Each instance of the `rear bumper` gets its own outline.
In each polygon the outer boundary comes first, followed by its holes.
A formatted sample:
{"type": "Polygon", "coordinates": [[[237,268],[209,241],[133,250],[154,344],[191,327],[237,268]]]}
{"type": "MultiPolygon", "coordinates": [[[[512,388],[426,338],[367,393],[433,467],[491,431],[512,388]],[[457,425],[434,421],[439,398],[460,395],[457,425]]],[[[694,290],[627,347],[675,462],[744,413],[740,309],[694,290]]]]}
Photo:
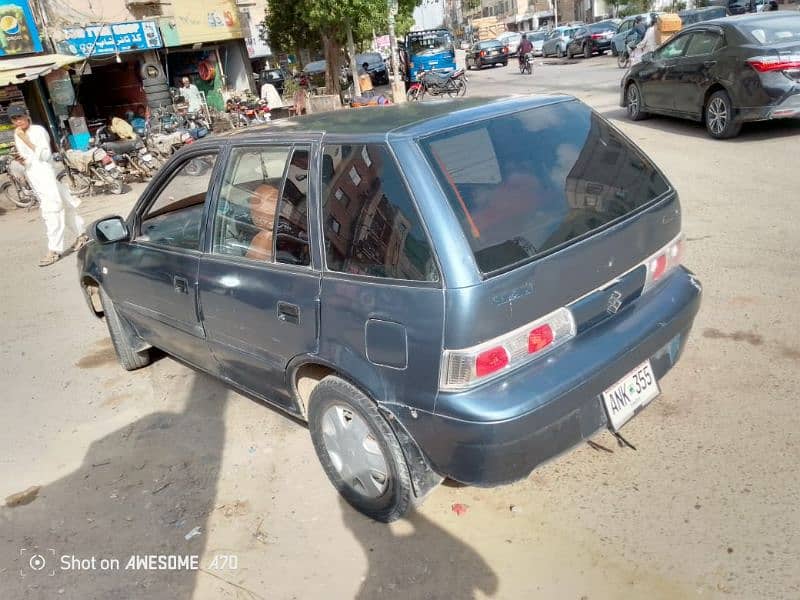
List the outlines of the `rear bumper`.
{"type": "Polygon", "coordinates": [[[681,354],[700,304],[701,286],[689,272],[681,268],[645,296],[638,299],[615,317],[585,332],[549,355],[497,381],[468,392],[439,394],[435,414],[418,412],[396,414],[420,447],[434,470],[441,475],[470,485],[489,486],[507,483],[527,477],[534,468],[568,450],[608,425],[600,393],[648,358],[659,380],[672,368],[681,354]]]}
{"type": "Polygon", "coordinates": [[[744,122],[760,121],[784,118],[800,118],[800,92],[788,95],[788,96],[776,104],[766,106],[756,107],[740,108],[737,112],[737,117],[739,121],[744,122]]]}
{"type": "Polygon", "coordinates": [[[503,56],[491,57],[484,57],[478,59],[478,66],[484,66],[499,64],[506,64],[508,61],[508,55],[501,55],[503,56]]]}

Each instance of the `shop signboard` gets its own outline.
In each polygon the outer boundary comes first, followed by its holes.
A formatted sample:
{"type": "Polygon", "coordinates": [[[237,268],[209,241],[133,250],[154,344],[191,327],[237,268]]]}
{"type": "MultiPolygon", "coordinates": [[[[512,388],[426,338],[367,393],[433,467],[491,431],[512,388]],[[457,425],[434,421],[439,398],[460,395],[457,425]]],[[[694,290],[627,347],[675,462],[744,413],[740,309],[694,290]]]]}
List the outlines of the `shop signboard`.
{"type": "Polygon", "coordinates": [[[40,35],[27,0],[0,0],[0,56],[7,56],[32,53],[39,53],[43,51],[40,35]]]}
{"type": "Polygon", "coordinates": [[[241,39],[245,37],[239,15],[239,10],[235,0],[170,0],[174,16],[160,18],[160,24],[165,46],[169,47],[208,42],[216,42],[237,39],[241,39]]]}
{"type": "Polygon", "coordinates": [[[57,44],[61,52],[78,56],[103,55],[135,51],[142,51],[162,47],[162,40],[157,24],[153,21],[135,21],[93,26],[68,28],[63,30],[65,39],[57,44]]]}
{"type": "Polygon", "coordinates": [[[251,12],[250,8],[240,8],[241,27],[245,35],[245,41],[249,59],[270,56],[272,52],[269,46],[261,36],[262,30],[262,24],[251,12]]]}

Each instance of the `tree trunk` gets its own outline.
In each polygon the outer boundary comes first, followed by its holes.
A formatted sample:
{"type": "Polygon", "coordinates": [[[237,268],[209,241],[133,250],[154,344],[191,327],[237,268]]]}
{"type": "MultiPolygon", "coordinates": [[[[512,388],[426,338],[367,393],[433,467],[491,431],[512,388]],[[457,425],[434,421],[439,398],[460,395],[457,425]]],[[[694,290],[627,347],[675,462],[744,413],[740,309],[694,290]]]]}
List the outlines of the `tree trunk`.
{"type": "Polygon", "coordinates": [[[323,31],[322,37],[324,46],[324,51],[327,68],[325,81],[326,83],[326,90],[328,94],[340,96],[341,88],[339,80],[340,70],[340,49],[335,36],[323,31]]]}
{"type": "Polygon", "coordinates": [[[353,80],[353,93],[354,97],[361,96],[362,92],[360,87],[358,66],[356,62],[355,53],[355,48],[352,33],[352,28],[349,22],[346,24],[347,30],[347,50],[349,57],[349,62],[353,80]]]}

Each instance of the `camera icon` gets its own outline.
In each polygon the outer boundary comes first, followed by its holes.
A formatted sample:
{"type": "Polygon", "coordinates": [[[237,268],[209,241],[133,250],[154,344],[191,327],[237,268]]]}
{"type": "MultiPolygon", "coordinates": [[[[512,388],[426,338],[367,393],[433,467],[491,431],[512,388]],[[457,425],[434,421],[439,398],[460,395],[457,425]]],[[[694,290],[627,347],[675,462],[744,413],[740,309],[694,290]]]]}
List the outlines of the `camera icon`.
{"type": "Polygon", "coordinates": [[[20,569],[20,574],[23,578],[28,574],[29,570],[37,573],[44,572],[49,576],[55,576],[55,570],[52,566],[48,569],[48,556],[53,560],[49,563],[54,566],[56,553],[55,549],[49,548],[46,552],[42,552],[37,546],[31,549],[24,548],[20,549],[20,556],[24,561],[27,557],[27,565],[29,569],[20,569]]]}
{"type": "Polygon", "coordinates": [[[39,554],[35,554],[30,557],[29,561],[29,565],[31,569],[35,571],[39,571],[43,570],[46,566],[46,560],[43,555],[39,554]]]}

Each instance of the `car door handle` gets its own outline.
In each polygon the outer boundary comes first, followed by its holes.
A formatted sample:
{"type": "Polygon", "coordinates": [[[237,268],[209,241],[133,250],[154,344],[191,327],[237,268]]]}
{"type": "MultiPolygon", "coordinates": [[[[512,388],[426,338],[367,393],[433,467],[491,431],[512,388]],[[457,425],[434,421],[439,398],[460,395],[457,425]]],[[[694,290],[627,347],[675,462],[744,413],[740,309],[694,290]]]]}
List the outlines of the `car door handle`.
{"type": "Polygon", "coordinates": [[[716,65],[717,63],[717,61],[713,60],[703,61],[703,66],[707,68],[710,68],[716,65]]]}
{"type": "Polygon", "coordinates": [[[176,275],[173,279],[174,288],[175,292],[183,294],[189,294],[189,284],[187,279],[176,275]]]}
{"type": "Polygon", "coordinates": [[[299,306],[290,303],[279,301],[277,305],[277,315],[279,320],[293,324],[299,324],[300,320],[300,310],[299,306]]]}

